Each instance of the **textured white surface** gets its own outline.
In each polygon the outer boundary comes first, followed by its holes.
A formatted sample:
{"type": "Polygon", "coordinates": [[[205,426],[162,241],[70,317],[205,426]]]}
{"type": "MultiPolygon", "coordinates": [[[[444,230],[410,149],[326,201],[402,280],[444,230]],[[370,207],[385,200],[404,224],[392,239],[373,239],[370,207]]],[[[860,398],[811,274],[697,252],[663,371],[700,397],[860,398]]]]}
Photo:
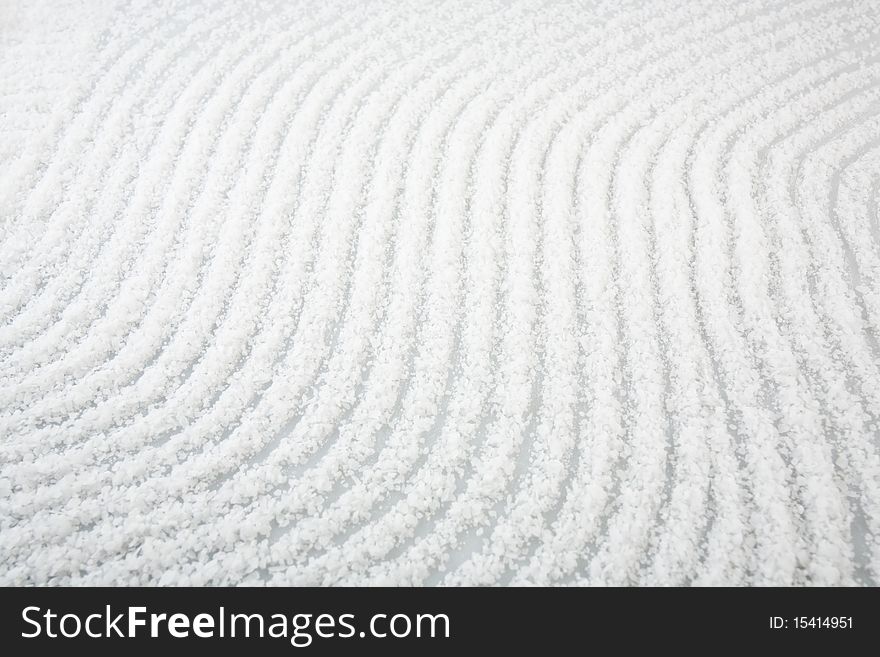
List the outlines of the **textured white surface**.
{"type": "Polygon", "coordinates": [[[556,2],[56,2],[1,0],[0,28],[0,583],[148,584],[293,583],[877,584],[880,567],[880,227],[880,12],[871,0],[556,2]]]}

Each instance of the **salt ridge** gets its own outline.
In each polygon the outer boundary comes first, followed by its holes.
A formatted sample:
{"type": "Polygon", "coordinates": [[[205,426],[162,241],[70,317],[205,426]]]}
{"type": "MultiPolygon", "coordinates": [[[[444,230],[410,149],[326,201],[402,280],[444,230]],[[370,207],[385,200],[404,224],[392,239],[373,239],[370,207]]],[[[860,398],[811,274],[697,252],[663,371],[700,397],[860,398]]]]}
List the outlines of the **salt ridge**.
{"type": "Polygon", "coordinates": [[[0,135],[8,138],[0,159],[0,583],[12,584],[877,584],[880,565],[880,192],[880,19],[865,5],[828,0],[720,2],[269,2],[253,7],[209,0],[174,1],[164,10],[117,1],[88,10],[10,3],[0,39],[0,135]]]}

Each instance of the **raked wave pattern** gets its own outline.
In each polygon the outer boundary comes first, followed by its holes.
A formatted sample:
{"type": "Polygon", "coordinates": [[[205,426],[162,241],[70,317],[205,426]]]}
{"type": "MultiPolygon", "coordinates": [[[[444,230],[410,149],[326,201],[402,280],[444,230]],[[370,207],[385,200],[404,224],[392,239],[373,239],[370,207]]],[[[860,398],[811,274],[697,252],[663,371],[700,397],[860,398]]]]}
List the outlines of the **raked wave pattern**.
{"type": "Polygon", "coordinates": [[[847,585],[880,583],[880,10],[872,0],[448,1],[80,2],[4,0],[0,8],[0,584],[40,584],[847,585]]]}

